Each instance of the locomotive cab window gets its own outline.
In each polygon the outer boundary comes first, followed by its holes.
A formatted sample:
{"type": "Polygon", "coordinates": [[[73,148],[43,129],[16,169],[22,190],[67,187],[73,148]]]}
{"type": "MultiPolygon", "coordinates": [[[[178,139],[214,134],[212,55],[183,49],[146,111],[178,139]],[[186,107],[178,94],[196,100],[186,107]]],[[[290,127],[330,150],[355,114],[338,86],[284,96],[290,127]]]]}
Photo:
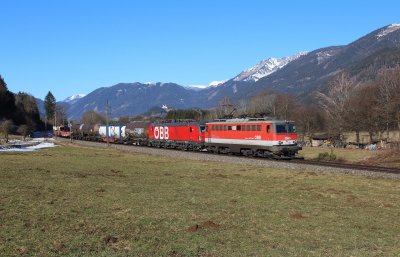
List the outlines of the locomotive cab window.
{"type": "Polygon", "coordinates": [[[232,126],[228,126],[228,130],[232,130],[232,126]]]}
{"type": "Polygon", "coordinates": [[[270,125],[267,125],[266,127],[267,133],[270,133],[270,125]]]}
{"type": "Polygon", "coordinates": [[[210,131],[209,130],[208,126],[206,126],[206,132],[210,131]]]}
{"type": "Polygon", "coordinates": [[[237,131],[241,131],[241,125],[237,125],[237,131]]]}
{"type": "Polygon", "coordinates": [[[276,133],[296,133],[296,126],[293,124],[287,124],[283,125],[276,125],[276,133]]]}

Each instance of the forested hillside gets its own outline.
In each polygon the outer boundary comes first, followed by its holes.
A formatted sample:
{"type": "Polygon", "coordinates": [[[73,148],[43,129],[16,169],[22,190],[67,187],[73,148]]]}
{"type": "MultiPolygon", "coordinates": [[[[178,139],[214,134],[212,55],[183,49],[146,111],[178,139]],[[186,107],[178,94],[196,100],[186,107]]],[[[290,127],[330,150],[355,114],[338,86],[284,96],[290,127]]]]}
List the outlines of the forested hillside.
{"type": "Polygon", "coordinates": [[[26,125],[27,131],[33,131],[44,128],[44,123],[40,119],[39,111],[35,99],[32,95],[22,92],[15,94],[9,91],[6,83],[3,77],[2,78],[0,74],[0,122],[8,121],[8,123],[13,122],[11,123],[18,126],[22,125],[26,125]]]}

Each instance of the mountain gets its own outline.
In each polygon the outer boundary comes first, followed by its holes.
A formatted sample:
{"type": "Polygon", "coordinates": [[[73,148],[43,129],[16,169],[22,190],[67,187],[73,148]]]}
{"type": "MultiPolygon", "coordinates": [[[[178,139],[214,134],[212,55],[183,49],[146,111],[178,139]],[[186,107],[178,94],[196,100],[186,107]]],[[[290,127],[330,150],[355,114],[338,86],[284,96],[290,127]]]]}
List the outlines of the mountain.
{"type": "Polygon", "coordinates": [[[80,119],[85,112],[91,110],[105,114],[106,110],[106,101],[111,107],[110,111],[112,117],[118,117],[124,115],[135,115],[140,114],[148,110],[154,106],[160,106],[167,105],[168,108],[179,108],[183,109],[190,108],[195,99],[196,92],[192,90],[187,90],[182,86],[172,83],[140,83],[122,83],[109,87],[102,87],[90,93],[73,105],[71,107],[68,113],[68,119],[80,119]]]}
{"type": "Polygon", "coordinates": [[[248,96],[262,90],[276,90],[297,95],[301,94],[322,84],[334,75],[355,65],[364,59],[381,49],[395,46],[400,44],[400,24],[396,23],[374,31],[363,37],[345,46],[334,46],[316,50],[291,62],[283,68],[268,76],[262,78],[250,86],[237,93],[242,97],[248,96]]]}
{"type": "Polygon", "coordinates": [[[74,104],[82,98],[86,96],[83,94],[76,94],[74,95],[73,95],[67,98],[63,101],[61,101],[69,104],[72,105],[74,104]]]}
{"type": "Polygon", "coordinates": [[[113,107],[111,116],[116,117],[124,115],[134,115],[142,113],[154,106],[161,106],[165,105],[169,108],[178,108],[183,109],[193,107],[198,107],[202,109],[207,109],[217,105],[222,96],[229,95],[235,103],[242,98],[251,96],[262,90],[274,90],[294,94],[300,99],[309,99],[310,92],[323,85],[333,76],[345,70],[358,69],[365,66],[364,75],[360,73],[356,76],[367,76],[381,65],[380,56],[384,55],[395,63],[400,63],[394,54],[392,47],[400,45],[400,24],[395,23],[374,31],[363,37],[347,45],[326,47],[309,52],[301,52],[295,55],[278,59],[272,58],[261,61],[253,67],[242,72],[230,80],[213,82],[206,86],[193,86],[185,87],[172,83],[122,83],[106,88],[100,88],[92,92],[71,106],[69,113],[69,118],[78,119],[88,110],[93,110],[101,113],[105,113],[106,100],[113,107]],[[368,60],[369,57],[376,64],[372,65],[368,60]],[[196,92],[193,88],[200,91],[196,92]]]}

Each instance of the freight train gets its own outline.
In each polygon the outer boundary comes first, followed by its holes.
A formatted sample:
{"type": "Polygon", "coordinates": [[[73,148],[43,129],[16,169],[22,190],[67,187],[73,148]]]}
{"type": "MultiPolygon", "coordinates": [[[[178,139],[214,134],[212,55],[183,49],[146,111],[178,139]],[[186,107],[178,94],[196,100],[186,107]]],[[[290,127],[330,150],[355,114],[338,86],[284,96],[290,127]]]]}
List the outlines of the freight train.
{"type": "MultiPolygon", "coordinates": [[[[135,122],[127,124],[113,124],[109,125],[109,142],[163,148],[178,149],[194,151],[205,151],[213,153],[220,153],[250,156],[255,156],[279,159],[292,159],[302,148],[297,145],[298,140],[295,122],[281,119],[274,116],[268,116],[266,117],[250,117],[217,119],[211,122],[195,120],[165,120],[152,123],[148,122],[135,122]]],[[[54,127],[54,134],[58,136],[65,137],[81,140],[99,141],[106,142],[107,138],[106,133],[107,125],[101,124],[81,124],[70,127],[71,135],[67,128],[59,127],[54,127]]]]}

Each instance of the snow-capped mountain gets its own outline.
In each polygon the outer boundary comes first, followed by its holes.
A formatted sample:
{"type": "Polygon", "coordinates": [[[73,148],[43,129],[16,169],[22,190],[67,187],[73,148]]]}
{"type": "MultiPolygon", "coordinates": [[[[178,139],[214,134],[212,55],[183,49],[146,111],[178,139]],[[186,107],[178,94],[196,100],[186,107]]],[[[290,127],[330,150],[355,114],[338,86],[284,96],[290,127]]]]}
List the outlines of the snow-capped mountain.
{"type": "Polygon", "coordinates": [[[82,98],[86,96],[87,95],[81,94],[76,94],[74,95],[69,97],[64,100],[63,102],[67,103],[71,105],[75,104],[78,101],[82,98]]]}
{"type": "Polygon", "coordinates": [[[236,81],[257,82],[260,78],[270,75],[283,67],[292,61],[304,55],[306,55],[310,52],[304,51],[292,56],[280,58],[281,59],[271,58],[267,59],[260,62],[256,65],[255,66],[244,71],[234,78],[233,80],[236,81]]]}
{"type": "Polygon", "coordinates": [[[223,80],[221,81],[212,81],[210,84],[206,85],[194,85],[184,86],[186,89],[193,90],[197,92],[207,88],[213,87],[217,87],[217,86],[221,85],[227,81],[229,80],[223,80]]]}
{"type": "Polygon", "coordinates": [[[206,85],[191,85],[187,86],[182,86],[186,89],[189,90],[193,90],[197,92],[202,90],[206,88],[208,86],[206,85]]]}

